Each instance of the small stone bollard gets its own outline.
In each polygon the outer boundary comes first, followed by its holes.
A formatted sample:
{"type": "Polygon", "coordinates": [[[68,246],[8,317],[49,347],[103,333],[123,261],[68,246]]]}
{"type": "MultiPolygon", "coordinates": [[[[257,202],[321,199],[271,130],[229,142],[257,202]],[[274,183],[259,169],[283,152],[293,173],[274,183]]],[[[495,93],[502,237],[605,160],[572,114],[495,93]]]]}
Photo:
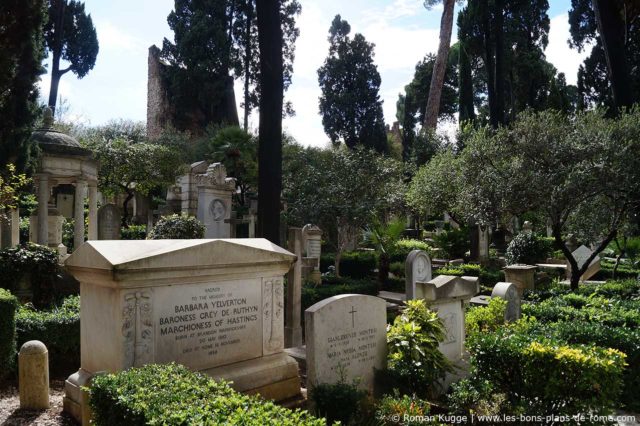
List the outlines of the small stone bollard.
{"type": "Polygon", "coordinates": [[[19,353],[19,388],[20,408],[25,409],[48,409],[50,405],[49,402],[49,374],[48,351],[45,345],[41,341],[33,340],[23,344],[19,353]]]}

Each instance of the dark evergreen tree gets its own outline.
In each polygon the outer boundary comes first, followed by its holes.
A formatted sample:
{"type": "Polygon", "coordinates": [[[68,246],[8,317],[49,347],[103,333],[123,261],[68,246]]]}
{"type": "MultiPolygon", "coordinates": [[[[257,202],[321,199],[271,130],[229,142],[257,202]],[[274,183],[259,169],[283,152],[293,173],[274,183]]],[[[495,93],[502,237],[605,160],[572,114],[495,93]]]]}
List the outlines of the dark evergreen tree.
{"type": "Polygon", "coordinates": [[[36,83],[44,70],[41,64],[44,57],[44,46],[43,29],[46,18],[46,8],[43,0],[1,0],[0,5],[0,71],[0,132],[0,162],[3,166],[10,162],[16,164],[19,171],[25,170],[30,154],[30,145],[29,141],[33,124],[38,114],[37,102],[38,94],[36,83]]]}
{"type": "Polygon", "coordinates": [[[387,152],[387,144],[382,105],[379,95],[381,79],[376,66],[373,61],[374,45],[366,41],[362,35],[357,33],[353,38],[349,37],[351,28],[347,21],[341,19],[340,15],[336,15],[331,25],[329,39],[330,44],[329,53],[322,67],[318,70],[319,82],[322,93],[320,100],[320,111],[325,132],[334,144],[345,143],[350,149],[360,145],[374,149],[379,152],[387,152]]]}
{"type": "Polygon", "coordinates": [[[85,3],[75,0],[49,0],[48,20],[45,26],[45,37],[47,49],[52,53],[51,83],[48,106],[55,112],[59,83],[62,76],[71,70],[78,78],[82,78],[88,74],[95,64],[99,49],[97,34],[90,14],[85,13],[85,3]],[[66,68],[60,69],[60,60],[70,63],[66,68]]]}

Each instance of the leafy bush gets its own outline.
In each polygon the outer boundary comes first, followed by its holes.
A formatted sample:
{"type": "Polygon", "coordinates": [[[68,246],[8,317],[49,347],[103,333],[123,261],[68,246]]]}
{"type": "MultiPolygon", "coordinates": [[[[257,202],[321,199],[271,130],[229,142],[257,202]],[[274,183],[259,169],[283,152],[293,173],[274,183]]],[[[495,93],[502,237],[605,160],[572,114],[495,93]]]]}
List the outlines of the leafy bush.
{"type": "Polygon", "coordinates": [[[354,294],[377,295],[377,283],[372,280],[358,280],[325,276],[322,280],[322,284],[316,285],[309,283],[304,283],[302,287],[301,298],[301,302],[303,311],[314,304],[329,297],[341,294],[354,294]]]}
{"type": "Polygon", "coordinates": [[[396,390],[393,395],[386,395],[379,401],[375,415],[382,425],[389,426],[415,426],[427,424],[438,424],[436,423],[428,423],[423,419],[430,414],[430,404],[426,401],[419,398],[415,395],[402,395],[396,390]],[[414,421],[405,421],[405,416],[417,419],[414,421]]]}
{"type": "Polygon", "coordinates": [[[505,327],[493,333],[479,333],[469,344],[472,355],[473,377],[488,380],[496,393],[504,393],[514,409],[529,414],[547,414],[561,412],[566,415],[589,413],[608,414],[612,408],[617,408],[625,363],[625,354],[613,349],[580,345],[567,345],[560,341],[531,335],[527,332],[518,331],[517,327],[505,327]]]}
{"type": "Polygon", "coordinates": [[[464,275],[464,271],[462,269],[455,266],[447,266],[449,267],[445,267],[439,268],[435,270],[433,275],[436,276],[441,275],[458,276],[462,276],[464,275]]]}
{"type": "Polygon", "coordinates": [[[421,250],[426,252],[431,256],[432,247],[430,245],[423,241],[415,239],[401,239],[395,243],[394,247],[391,254],[391,262],[400,262],[404,265],[407,257],[411,251],[416,250],[421,250]]]}
{"type": "Polygon", "coordinates": [[[121,240],[144,240],[147,236],[146,225],[129,225],[129,228],[121,228],[121,240]]]}
{"type": "MultiPolygon", "coordinates": [[[[616,279],[634,279],[640,276],[640,270],[625,264],[619,265],[615,275],[616,275],[616,279]]],[[[603,260],[601,263],[601,270],[596,273],[592,279],[597,280],[608,280],[614,278],[614,263],[608,262],[603,260]]]]}
{"type": "Polygon", "coordinates": [[[366,396],[366,391],[359,389],[356,383],[346,383],[342,377],[338,383],[330,384],[318,384],[312,390],[310,397],[314,404],[315,414],[321,417],[325,417],[328,424],[332,424],[337,421],[346,425],[356,418],[359,411],[362,401],[366,396]]]}
{"type": "Polygon", "coordinates": [[[524,232],[515,236],[509,244],[506,251],[505,256],[506,261],[508,265],[517,264],[526,264],[533,265],[545,260],[553,251],[553,240],[548,238],[538,236],[530,232],[524,232]]]}
{"type": "Polygon", "coordinates": [[[451,229],[433,237],[437,246],[442,249],[445,255],[450,259],[457,258],[463,258],[468,250],[469,252],[470,245],[469,232],[467,228],[461,228],[457,229],[451,229]]]}
{"type": "Polygon", "coordinates": [[[435,312],[430,311],[426,306],[424,300],[409,300],[402,314],[397,317],[389,328],[387,334],[388,358],[388,372],[393,379],[397,379],[403,389],[410,389],[420,395],[433,394],[435,382],[444,377],[446,372],[453,371],[450,363],[439,350],[439,342],[444,340],[445,332],[443,324],[435,312]]]}
{"type": "MultiPolygon", "coordinates": [[[[365,278],[373,274],[377,264],[377,257],[374,251],[352,251],[352,252],[343,252],[340,263],[340,272],[341,276],[357,279],[365,278]]],[[[330,266],[335,265],[335,254],[323,254],[321,257],[320,268],[323,273],[328,271],[330,266]]]]}
{"type": "Polygon", "coordinates": [[[472,307],[466,312],[465,319],[465,329],[468,336],[471,337],[476,333],[482,332],[483,333],[495,331],[505,323],[505,314],[507,305],[507,301],[498,297],[492,297],[487,307],[472,307]]]}
{"type": "Polygon", "coordinates": [[[16,345],[15,320],[15,312],[18,306],[18,300],[7,290],[0,288],[0,364],[7,367],[0,369],[0,379],[3,379],[5,374],[12,370],[15,361],[16,345]]]}
{"type": "Polygon", "coordinates": [[[195,217],[184,214],[180,215],[175,214],[168,216],[163,216],[149,232],[148,239],[197,239],[204,238],[205,232],[205,226],[197,219],[195,217]]]}
{"type": "Polygon", "coordinates": [[[54,294],[54,282],[59,276],[58,252],[47,247],[30,243],[24,246],[19,246],[5,249],[0,252],[0,275],[2,278],[2,287],[11,291],[15,291],[20,280],[24,274],[29,274],[34,305],[39,306],[45,306],[53,300],[54,294]]]}
{"type": "Polygon", "coordinates": [[[466,378],[451,384],[451,393],[447,396],[447,400],[450,412],[457,414],[462,414],[467,415],[472,412],[479,415],[498,415],[511,411],[510,408],[505,406],[505,400],[504,395],[495,394],[492,383],[485,379],[481,379],[477,377],[470,378],[466,378]]]}
{"type": "Polygon", "coordinates": [[[80,361],[80,296],[69,296],[59,305],[47,310],[37,310],[27,305],[20,306],[16,316],[16,325],[17,341],[19,345],[31,340],[38,340],[43,342],[48,348],[51,365],[79,365],[80,361]]]}
{"type": "Polygon", "coordinates": [[[94,378],[90,390],[90,402],[96,425],[182,425],[199,424],[203,425],[226,424],[259,425],[309,425],[324,426],[324,420],[315,418],[305,411],[294,411],[278,406],[271,402],[236,392],[225,382],[217,382],[202,374],[193,372],[182,366],[174,364],[162,365],[150,364],[140,368],[135,368],[115,374],[99,375],[94,378]]]}
{"type": "Polygon", "coordinates": [[[395,262],[391,263],[389,268],[390,272],[394,274],[397,277],[404,278],[405,276],[405,266],[403,262],[395,262]]]}

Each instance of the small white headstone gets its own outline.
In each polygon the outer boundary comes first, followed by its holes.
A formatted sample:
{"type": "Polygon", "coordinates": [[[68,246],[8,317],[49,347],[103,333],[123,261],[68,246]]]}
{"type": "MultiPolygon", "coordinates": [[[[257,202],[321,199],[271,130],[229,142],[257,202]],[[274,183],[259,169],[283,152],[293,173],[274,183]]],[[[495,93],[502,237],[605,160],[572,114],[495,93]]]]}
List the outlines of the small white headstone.
{"type": "Polygon", "coordinates": [[[343,378],[350,385],[355,379],[361,388],[373,391],[374,371],[386,367],[386,302],[381,298],[365,295],[348,294],[331,297],[315,304],[305,311],[305,333],[306,339],[308,384],[310,388],[318,384],[337,383],[343,378]]]}
{"type": "Polygon", "coordinates": [[[505,282],[498,282],[495,286],[492,292],[492,297],[499,297],[507,301],[507,304],[505,314],[505,320],[509,322],[518,320],[521,316],[521,301],[517,286],[511,283],[505,282]]]}
{"type": "MultiPolygon", "coordinates": [[[[588,259],[594,252],[587,247],[581,244],[572,254],[577,263],[578,268],[581,269],[588,259]]],[[[589,265],[588,269],[585,272],[581,277],[581,280],[587,280],[597,273],[600,269],[600,257],[596,255],[589,265]]]]}
{"type": "Polygon", "coordinates": [[[414,250],[409,253],[405,262],[405,282],[406,300],[411,300],[416,298],[416,282],[427,282],[431,280],[432,276],[432,266],[430,258],[426,252],[419,250],[414,250]]]}

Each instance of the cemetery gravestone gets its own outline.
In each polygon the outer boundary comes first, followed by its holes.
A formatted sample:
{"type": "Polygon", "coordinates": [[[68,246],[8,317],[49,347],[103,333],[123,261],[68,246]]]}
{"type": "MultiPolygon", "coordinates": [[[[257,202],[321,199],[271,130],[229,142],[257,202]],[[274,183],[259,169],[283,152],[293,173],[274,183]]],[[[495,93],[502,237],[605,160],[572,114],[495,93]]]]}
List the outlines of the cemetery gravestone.
{"type": "Polygon", "coordinates": [[[426,252],[419,250],[414,250],[409,253],[405,262],[405,282],[406,300],[421,298],[421,295],[416,294],[417,288],[415,283],[422,282],[427,282],[431,280],[432,276],[432,266],[430,258],[426,252]]]}
{"type": "Polygon", "coordinates": [[[87,401],[81,390],[98,371],[115,372],[149,363],[176,362],[214,377],[232,381],[236,390],[259,394],[268,399],[282,400],[298,397],[300,390],[297,362],[284,353],[284,323],[283,276],[289,269],[296,256],[264,239],[204,240],[184,240],[89,241],[81,246],[66,262],[67,269],[81,282],[81,368],[65,382],[64,408],[79,420],[86,417],[87,401]]]}
{"type": "Polygon", "coordinates": [[[516,321],[521,317],[521,301],[518,289],[514,284],[506,282],[499,282],[494,287],[492,293],[492,297],[499,297],[503,299],[507,302],[505,313],[505,321],[509,322],[516,321]]]}
{"type": "Polygon", "coordinates": [[[363,295],[348,294],[330,297],[313,305],[305,311],[306,358],[308,379],[307,385],[310,389],[319,384],[330,384],[339,382],[343,378],[349,385],[355,380],[362,389],[373,391],[375,369],[383,369],[386,365],[386,302],[378,297],[363,295]]]}
{"type": "MultiPolygon", "coordinates": [[[[583,267],[587,260],[593,253],[590,249],[583,245],[580,245],[572,254],[577,263],[579,269],[583,267]]],[[[581,281],[585,281],[594,276],[601,269],[600,260],[600,256],[595,256],[589,265],[588,269],[583,274],[581,277],[581,281]]],[[[568,274],[569,278],[571,274],[571,267],[569,263],[567,268],[568,274]]]]}
{"type": "Polygon", "coordinates": [[[521,298],[526,289],[534,290],[535,286],[535,272],[537,267],[533,265],[520,265],[516,264],[514,265],[510,265],[504,268],[505,278],[506,281],[515,284],[518,289],[518,292],[521,298]]]}
{"type": "Polygon", "coordinates": [[[235,179],[227,177],[225,167],[220,163],[214,163],[209,166],[204,174],[195,175],[194,179],[197,184],[198,192],[197,217],[205,226],[205,238],[231,238],[231,228],[229,220],[231,219],[232,194],[235,192],[235,179]]]}
{"type": "Polygon", "coordinates": [[[121,220],[119,208],[114,204],[105,204],[98,211],[98,240],[120,240],[120,230],[121,220]]]}
{"type": "Polygon", "coordinates": [[[474,296],[480,292],[478,277],[460,277],[441,275],[425,283],[418,283],[417,287],[421,287],[420,292],[431,309],[437,312],[444,324],[446,336],[443,342],[439,343],[439,349],[449,360],[455,364],[461,359],[465,351],[464,342],[465,336],[464,323],[464,305],[474,296]]]}

